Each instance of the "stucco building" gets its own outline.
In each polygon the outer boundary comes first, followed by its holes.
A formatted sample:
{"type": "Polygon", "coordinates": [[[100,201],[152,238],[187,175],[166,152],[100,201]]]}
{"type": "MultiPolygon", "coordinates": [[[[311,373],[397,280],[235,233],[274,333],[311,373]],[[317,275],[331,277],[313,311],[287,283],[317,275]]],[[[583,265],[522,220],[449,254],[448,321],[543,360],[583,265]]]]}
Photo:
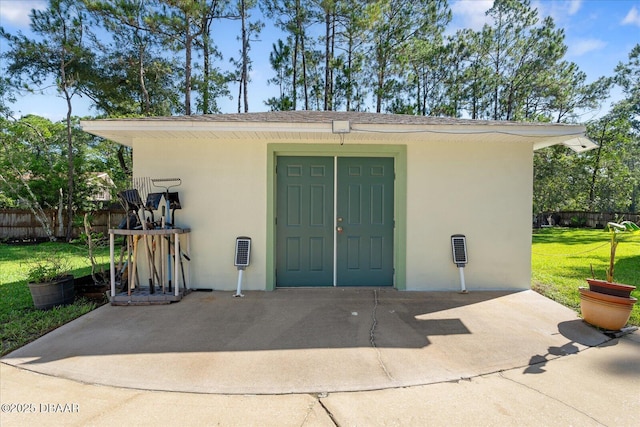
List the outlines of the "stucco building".
{"type": "Polygon", "coordinates": [[[562,143],[578,152],[593,147],[584,136],[585,127],[572,125],[481,121],[369,113],[293,111],[281,112],[82,121],[83,130],[134,148],[134,177],[179,177],[183,182],[177,189],[183,207],[176,215],[176,225],[191,228],[190,284],[192,288],[235,289],[237,273],[233,263],[235,239],[238,235],[252,238],[251,263],[244,276],[244,289],[265,290],[296,286],[388,286],[403,290],[459,290],[458,270],[452,261],[451,235],[465,234],[468,253],[466,280],[468,290],[525,289],[530,287],[533,156],[536,149],[562,143]]]}

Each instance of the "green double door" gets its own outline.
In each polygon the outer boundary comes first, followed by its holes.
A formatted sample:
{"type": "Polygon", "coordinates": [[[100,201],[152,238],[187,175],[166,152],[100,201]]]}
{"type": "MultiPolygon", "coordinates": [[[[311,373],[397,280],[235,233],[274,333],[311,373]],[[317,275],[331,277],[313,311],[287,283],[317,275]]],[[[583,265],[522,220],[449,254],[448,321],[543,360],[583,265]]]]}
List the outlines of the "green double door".
{"type": "Polygon", "coordinates": [[[282,156],[277,158],[276,287],[314,286],[393,286],[394,176],[394,158],[332,157],[296,157],[282,156]]]}

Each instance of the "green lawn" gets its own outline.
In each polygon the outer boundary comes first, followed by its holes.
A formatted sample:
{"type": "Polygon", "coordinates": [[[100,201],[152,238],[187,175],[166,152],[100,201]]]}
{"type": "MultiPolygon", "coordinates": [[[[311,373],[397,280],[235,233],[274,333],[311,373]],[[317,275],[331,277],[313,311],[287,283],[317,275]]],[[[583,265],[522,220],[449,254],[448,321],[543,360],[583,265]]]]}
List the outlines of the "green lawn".
{"type": "MultiPolygon", "coordinates": [[[[90,274],[91,269],[86,247],[80,244],[54,243],[46,243],[34,245],[12,245],[0,243],[0,355],[3,355],[94,309],[100,304],[84,299],[76,299],[74,304],[45,311],[35,309],[27,283],[27,270],[33,261],[46,258],[53,252],[57,252],[69,263],[70,273],[77,277],[90,274]]],[[[108,249],[100,249],[99,262],[108,261],[108,249]]]]}
{"type": "MultiPolygon", "coordinates": [[[[608,233],[602,230],[554,228],[545,228],[533,232],[532,261],[532,288],[542,294],[579,312],[580,305],[578,287],[586,285],[585,279],[591,276],[591,265],[597,279],[605,279],[605,270],[608,266],[610,247],[608,233]]],[[[617,249],[614,280],[617,282],[637,286],[632,296],[640,299],[640,236],[636,234],[622,237],[617,249]]],[[[640,304],[635,304],[628,324],[640,326],[640,304]]]]}

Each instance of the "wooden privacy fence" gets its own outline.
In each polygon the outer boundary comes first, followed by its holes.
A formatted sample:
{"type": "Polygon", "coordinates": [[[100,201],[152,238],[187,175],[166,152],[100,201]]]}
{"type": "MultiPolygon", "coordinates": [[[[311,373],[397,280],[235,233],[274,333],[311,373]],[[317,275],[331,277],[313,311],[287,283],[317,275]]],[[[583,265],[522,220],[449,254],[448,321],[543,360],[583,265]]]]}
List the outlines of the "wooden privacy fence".
{"type": "Polygon", "coordinates": [[[576,211],[564,211],[562,212],[551,212],[539,214],[534,220],[534,226],[553,226],[576,227],[603,228],[608,222],[612,222],[626,220],[640,224],[640,213],[607,213],[576,211]]]}
{"type": "MultiPolygon", "coordinates": [[[[34,239],[45,239],[48,237],[44,230],[31,211],[20,209],[0,209],[0,240],[10,240],[17,239],[21,240],[34,239]]],[[[101,210],[91,212],[91,225],[94,232],[101,232],[106,235],[109,228],[117,228],[119,224],[125,216],[124,210],[101,210]]],[[[66,234],[66,215],[63,215],[63,222],[61,228],[58,219],[57,211],[52,209],[43,210],[51,222],[52,230],[57,238],[64,238],[66,234]]],[[[81,222],[71,230],[74,237],[79,236],[84,230],[81,222]]],[[[80,212],[77,216],[81,219],[85,212],[80,212]]]]}

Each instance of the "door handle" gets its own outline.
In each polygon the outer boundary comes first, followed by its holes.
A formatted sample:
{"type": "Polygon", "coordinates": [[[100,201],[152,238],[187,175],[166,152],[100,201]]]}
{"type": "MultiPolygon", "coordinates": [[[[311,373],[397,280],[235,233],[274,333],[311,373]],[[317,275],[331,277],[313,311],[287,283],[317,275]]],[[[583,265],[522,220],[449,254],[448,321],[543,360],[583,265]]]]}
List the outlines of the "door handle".
{"type": "Polygon", "coordinates": [[[343,228],[342,226],[338,226],[337,225],[336,230],[338,233],[342,233],[343,232],[343,228]]]}

